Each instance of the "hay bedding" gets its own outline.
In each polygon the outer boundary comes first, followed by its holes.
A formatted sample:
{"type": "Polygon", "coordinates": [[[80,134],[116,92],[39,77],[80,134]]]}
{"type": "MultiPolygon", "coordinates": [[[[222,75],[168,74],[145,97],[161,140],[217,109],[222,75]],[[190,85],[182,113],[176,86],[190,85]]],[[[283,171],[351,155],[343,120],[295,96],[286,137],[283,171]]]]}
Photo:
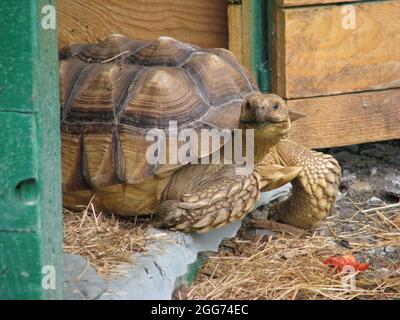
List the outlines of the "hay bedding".
{"type": "MultiPolygon", "coordinates": [[[[267,221],[256,221],[259,226],[264,224],[278,233],[276,238],[257,238],[253,241],[243,240],[243,229],[234,240],[221,245],[219,254],[213,255],[203,267],[195,284],[177,297],[187,299],[394,299],[400,299],[400,203],[377,208],[363,210],[356,203],[352,203],[356,209],[352,217],[344,218],[336,213],[325,221],[322,227],[312,234],[302,232],[291,227],[286,228],[267,221]],[[356,274],[356,290],[347,291],[342,288],[342,275],[321,262],[329,256],[353,254],[361,261],[370,261],[370,267],[364,272],[356,274]],[[386,248],[391,248],[391,253],[385,252],[386,248]]],[[[149,227],[149,219],[125,218],[104,214],[96,211],[93,205],[89,204],[82,212],[74,212],[64,209],[64,251],[71,254],[79,254],[86,258],[101,276],[118,274],[118,266],[126,262],[134,263],[132,253],[144,251],[146,241],[145,232],[149,227]]]]}
{"type": "Polygon", "coordinates": [[[150,239],[145,236],[146,231],[149,227],[148,218],[140,219],[136,217],[126,218],[100,212],[96,212],[95,208],[91,202],[89,205],[80,212],[73,212],[63,208],[64,226],[64,252],[71,254],[78,254],[86,258],[101,276],[114,274],[121,275],[121,271],[118,270],[118,266],[125,263],[134,263],[132,253],[143,252],[145,249],[145,243],[150,239]]]}
{"type": "Polygon", "coordinates": [[[202,269],[195,285],[176,296],[188,299],[400,299],[400,204],[391,205],[364,210],[354,203],[355,210],[353,217],[344,219],[336,214],[328,218],[321,228],[312,234],[297,235],[289,229],[290,234],[280,230],[276,240],[270,237],[266,239],[258,238],[253,241],[242,240],[240,234],[235,240],[228,243],[229,251],[222,245],[218,255],[211,256],[202,269]],[[321,262],[329,256],[352,254],[362,261],[369,261],[370,265],[367,271],[356,273],[355,290],[343,289],[342,280],[344,276],[321,262]]]}

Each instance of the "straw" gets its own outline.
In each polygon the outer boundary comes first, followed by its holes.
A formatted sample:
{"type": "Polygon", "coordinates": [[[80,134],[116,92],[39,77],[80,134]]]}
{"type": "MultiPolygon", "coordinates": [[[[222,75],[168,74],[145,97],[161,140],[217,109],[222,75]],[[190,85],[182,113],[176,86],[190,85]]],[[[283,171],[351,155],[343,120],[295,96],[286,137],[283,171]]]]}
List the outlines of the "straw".
{"type": "Polygon", "coordinates": [[[82,212],[73,212],[66,209],[63,210],[64,218],[64,252],[71,254],[78,254],[86,258],[101,276],[113,274],[120,274],[117,267],[124,263],[134,263],[132,253],[143,252],[145,249],[145,232],[149,225],[147,219],[138,219],[137,217],[125,218],[100,212],[96,213],[92,200],[82,212]]]}
{"type": "Polygon", "coordinates": [[[209,261],[203,266],[196,282],[186,295],[188,299],[336,299],[344,300],[355,299],[400,299],[400,205],[390,205],[361,211],[353,202],[356,212],[350,219],[344,219],[335,214],[328,218],[315,233],[309,232],[300,236],[290,228],[286,230],[279,230],[274,223],[255,221],[249,225],[270,226],[278,233],[276,239],[258,237],[253,241],[244,240],[239,236],[234,240],[235,246],[234,252],[221,249],[219,254],[210,257],[209,261]],[[349,287],[349,281],[345,274],[340,274],[332,268],[321,263],[326,257],[353,253],[361,262],[372,258],[369,268],[365,272],[355,273],[355,287],[349,287]],[[395,257],[382,253],[386,246],[392,246],[398,250],[395,257]],[[351,225],[355,231],[348,231],[351,225]],[[340,245],[341,240],[346,242],[340,245]]]}

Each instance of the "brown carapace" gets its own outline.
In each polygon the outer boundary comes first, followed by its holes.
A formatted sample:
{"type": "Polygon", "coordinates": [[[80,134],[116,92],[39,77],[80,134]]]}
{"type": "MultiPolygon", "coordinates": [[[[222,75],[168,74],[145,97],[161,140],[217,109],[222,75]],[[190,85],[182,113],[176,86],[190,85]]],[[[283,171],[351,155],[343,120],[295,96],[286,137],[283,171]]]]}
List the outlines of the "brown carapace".
{"type": "MultiPolygon", "coordinates": [[[[307,150],[285,139],[285,135],[290,128],[290,119],[287,110],[283,120],[276,121],[277,104],[283,111],[288,108],[278,96],[261,94],[251,76],[236,60],[232,53],[224,49],[204,49],[164,36],[155,41],[136,41],[121,35],[114,35],[99,44],[71,44],[60,51],[60,97],[61,103],[63,198],[64,206],[71,208],[88,203],[92,198],[97,207],[121,215],[155,214],[158,225],[176,230],[203,232],[242,218],[253,208],[261,190],[269,190],[295,179],[293,196],[281,210],[278,218],[302,227],[312,227],[324,218],[334,203],[340,174],[340,170],[334,158],[307,150]],[[191,129],[200,136],[202,129],[255,129],[256,168],[247,174],[236,174],[236,164],[192,164],[190,160],[174,162],[167,156],[167,161],[149,162],[148,153],[155,140],[149,138],[149,133],[162,130],[167,138],[164,148],[178,150],[188,142],[184,139],[168,139],[184,129],[191,129]],[[248,105],[246,116],[248,120],[253,105],[258,103],[265,109],[265,117],[260,116],[260,107],[253,121],[244,121],[243,106],[248,105]]],[[[194,155],[197,160],[222,151],[227,140],[219,139],[217,144],[200,141],[194,155]]]]}

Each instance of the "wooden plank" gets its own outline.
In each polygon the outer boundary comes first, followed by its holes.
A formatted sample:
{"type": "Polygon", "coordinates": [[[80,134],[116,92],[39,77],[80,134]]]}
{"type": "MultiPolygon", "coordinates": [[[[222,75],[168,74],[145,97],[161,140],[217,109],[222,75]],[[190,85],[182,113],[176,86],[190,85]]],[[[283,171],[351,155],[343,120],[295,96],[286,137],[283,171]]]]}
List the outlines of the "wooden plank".
{"type": "Polygon", "coordinates": [[[354,3],[356,24],[354,29],[347,29],[343,27],[343,19],[347,16],[342,13],[343,6],[324,6],[288,9],[278,9],[277,27],[279,35],[276,39],[277,57],[275,75],[273,87],[277,93],[287,98],[296,98],[400,87],[400,22],[400,1],[378,1],[378,2],[354,3]]]}
{"type": "Polygon", "coordinates": [[[161,36],[169,36],[204,47],[228,47],[228,41],[227,0],[96,0],[58,0],[59,48],[71,42],[96,42],[114,33],[124,34],[133,38],[151,40],[161,36]]]}
{"type": "Polygon", "coordinates": [[[242,2],[242,29],[243,60],[242,62],[245,67],[256,76],[254,68],[254,43],[253,39],[254,29],[253,17],[254,7],[254,0],[246,0],[242,2]]]}
{"type": "Polygon", "coordinates": [[[261,0],[243,0],[240,4],[230,5],[238,16],[236,18],[231,14],[229,24],[230,37],[237,38],[241,38],[236,41],[240,42],[242,49],[241,62],[254,76],[262,92],[268,91],[269,79],[269,73],[267,59],[268,44],[267,23],[267,1],[261,0]],[[240,9],[233,8],[240,6],[240,9]],[[239,15],[239,9],[240,11],[240,18],[239,15]]]}
{"type": "Polygon", "coordinates": [[[229,41],[229,50],[233,52],[233,53],[240,63],[243,63],[243,47],[242,28],[243,24],[242,19],[242,5],[236,4],[232,4],[228,6],[228,19],[229,41]]]}
{"type": "Polygon", "coordinates": [[[53,28],[45,29],[41,23],[45,15],[55,22],[55,0],[21,1],[0,1],[0,10],[2,16],[0,23],[0,41],[4,47],[0,56],[0,72],[1,76],[0,95],[0,164],[0,299],[61,299],[63,292],[62,238],[61,209],[61,179],[59,117],[57,32],[53,28]],[[43,7],[51,5],[52,11],[43,7]]]}
{"type": "Polygon", "coordinates": [[[300,119],[295,122],[291,133],[290,138],[307,146],[315,148],[338,146],[385,140],[400,138],[400,89],[390,89],[387,90],[331,96],[291,100],[287,101],[289,107],[307,113],[307,117],[300,119]]]}
{"type": "Polygon", "coordinates": [[[299,6],[310,5],[326,4],[335,3],[340,3],[351,2],[360,1],[358,0],[277,0],[278,5],[281,7],[299,6]]]}
{"type": "Polygon", "coordinates": [[[285,18],[284,11],[277,7],[277,2],[273,1],[269,6],[270,12],[270,18],[273,22],[269,21],[268,36],[269,34],[269,55],[270,77],[269,81],[270,87],[271,92],[276,93],[282,93],[286,86],[286,78],[284,74],[280,73],[285,70],[284,66],[286,65],[285,44],[285,32],[284,28],[285,24],[285,18]]]}

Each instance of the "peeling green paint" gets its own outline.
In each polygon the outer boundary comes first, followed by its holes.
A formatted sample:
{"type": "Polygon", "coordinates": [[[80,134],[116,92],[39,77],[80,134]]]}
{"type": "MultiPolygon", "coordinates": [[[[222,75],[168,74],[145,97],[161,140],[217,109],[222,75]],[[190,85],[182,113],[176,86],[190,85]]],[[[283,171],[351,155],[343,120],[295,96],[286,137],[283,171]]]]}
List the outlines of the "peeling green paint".
{"type": "Polygon", "coordinates": [[[0,59],[0,156],[0,299],[40,299],[61,298],[63,289],[62,274],[62,244],[60,152],[57,37],[56,30],[45,30],[41,28],[42,7],[49,4],[55,6],[55,0],[28,0],[10,1],[2,0],[0,4],[0,43],[2,43],[2,52],[0,59]],[[42,268],[47,265],[53,266],[56,272],[55,289],[42,288],[43,277],[42,268]]]}
{"type": "Polygon", "coordinates": [[[259,87],[261,91],[265,92],[269,91],[269,69],[268,52],[269,48],[268,29],[268,23],[269,19],[268,12],[269,6],[268,2],[270,3],[273,1],[263,0],[250,0],[254,2],[251,7],[252,9],[252,18],[251,20],[253,24],[253,37],[252,41],[253,45],[253,71],[256,76],[259,87]]]}

